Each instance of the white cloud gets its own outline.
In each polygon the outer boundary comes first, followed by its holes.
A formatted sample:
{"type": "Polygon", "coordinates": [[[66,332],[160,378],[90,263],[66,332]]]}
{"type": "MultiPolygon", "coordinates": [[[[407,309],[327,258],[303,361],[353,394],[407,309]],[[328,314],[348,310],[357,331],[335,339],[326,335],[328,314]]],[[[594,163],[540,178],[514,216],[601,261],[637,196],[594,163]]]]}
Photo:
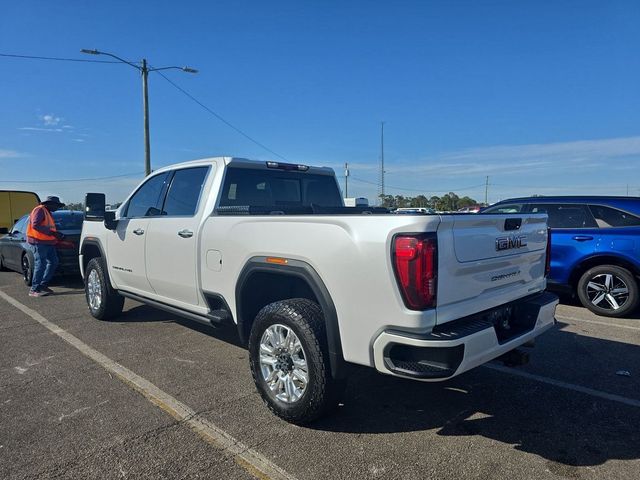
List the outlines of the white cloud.
{"type": "Polygon", "coordinates": [[[60,128],[53,128],[33,127],[19,127],[18,130],[28,131],[32,131],[53,132],[63,132],[64,130],[60,128]]]}
{"type": "Polygon", "coordinates": [[[57,126],[63,119],[60,117],[56,116],[52,114],[45,114],[40,117],[42,121],[45,126],[57,126]]]}
{"type": "Polygon", "coordinates": [[[10,150],[0,149],[0,159],[11,158],[22,158],[27,156],[26,154],[12,150],[10,150]]]}
{"type": "MultiPolygon", "coordinates": [[[[461,195],[468,194],[476,198],[483,198],[485,176],[490,176],[489,189],[489,200],[493,201],[503,198],[535,194],[613,194],[624,195],[629,181],[629,192],[633,194],[639,192],[636,177],[629,174],[640,169],[640,136],[607,139],[518,145],[504,145],[470,148],[436,154],[420,159],[406,159],[394,162],[390,160],[386,166],[386,193],[413,196],[423,192],[440,194],[444,191],[453,191],[461,195]]],[[[349,163],[351,173],[350,194],[367,196],[371,199],[376,197],[379,169],[377,162],[363,163],[349,163]]],[[[334,168],[343,187],[344,164],[332,164],[334,168]]]]}

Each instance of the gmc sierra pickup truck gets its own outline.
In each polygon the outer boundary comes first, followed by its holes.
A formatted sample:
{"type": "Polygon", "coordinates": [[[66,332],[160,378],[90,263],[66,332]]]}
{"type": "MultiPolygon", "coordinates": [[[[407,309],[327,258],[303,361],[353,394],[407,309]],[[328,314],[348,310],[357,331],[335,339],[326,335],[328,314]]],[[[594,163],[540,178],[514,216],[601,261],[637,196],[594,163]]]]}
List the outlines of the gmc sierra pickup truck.
{"type": "Polygon", "coordinates": [[[115,212],[105,211],[104,194],[87,194],[79,260],[85,283],[86,298],[91,314],[100,320],[120,316],[125,296],[208,325],[234,324],[242,341],[248,344],[251,371],[260,395],[275,414],[296,424],[313,421],[337,404],[346,380],[349,363],[368,366],[386,374],[426,381],[444,381],[504,354],[531,340],[554,325],[557,296],[545,292],[548,259],[548,232],[545,214],[500,215],[436,214],[393,215],[380,208],[344,207],[333,169],[223,157],[189,162],[162,168],[145,179],[115,212]]]}

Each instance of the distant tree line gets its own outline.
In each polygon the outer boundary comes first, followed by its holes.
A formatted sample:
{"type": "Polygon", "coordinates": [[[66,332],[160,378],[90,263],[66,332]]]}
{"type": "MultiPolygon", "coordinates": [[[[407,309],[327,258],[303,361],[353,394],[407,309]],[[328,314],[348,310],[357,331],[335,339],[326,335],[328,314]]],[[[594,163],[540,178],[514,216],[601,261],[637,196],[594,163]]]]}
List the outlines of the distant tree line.
{"type": "Polygon", "coordinates": [[[84,211],[84,203],[67,203],[65,207],[64,208],[68,210],[80,211],[84,211]]]}
{"type": "MultiPolygon", "coordinates": [[[[65,209],[69,210],[80,211],[84,212],[85,208],[85,207],[84,203],[67,203],[65,207],[65,209]]],[[[110,208],[114,210],[120,206],[122,202],[118,202],[110,205],[110,208]]]]}
{"type": "Polygon", "coordinates": [[[451,191],[441,197],[437,196],[432,196],[428,198],[424,195],[418,195],[414,197],[407,197],[400,195],[380,195],[381,206],[388,208],[429,207],[441,211],[454,211],[464,207],[478,205],[478,201],[467,196],[461,197],[451,191]]]}

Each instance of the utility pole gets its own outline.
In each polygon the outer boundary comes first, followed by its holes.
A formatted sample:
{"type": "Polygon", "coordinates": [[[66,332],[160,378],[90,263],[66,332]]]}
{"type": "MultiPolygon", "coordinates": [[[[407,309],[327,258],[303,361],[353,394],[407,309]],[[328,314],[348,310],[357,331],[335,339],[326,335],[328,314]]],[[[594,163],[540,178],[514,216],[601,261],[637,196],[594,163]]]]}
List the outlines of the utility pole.
{"type": "Polygon", "coordinates": [[[106,55],[131,66],[140,71],[142,77],[143,97],[144,132],[145,156],[145,176],[148,176],[151,172],[150,144],[149,123],[148,79],[148,73],[156,71],[172,69],[178,69],[188,73],[197,73],[197,70],[186,66],[182,67],[174,66],[170,66],[155,68],[149,68],[146,59],[142,58],[140,65],[130,62],[110,53],[99,51],[96,49],[82,49],[81,53],[96,55],[106,55]]]}
{"type": "Polygon", "coordinates": [[[380,160],[381,158],[380,169],[380,202],[382,202],[384,198],[385,194],[385,179],[384,156],[384,120],[381,124],[381,153],[380,160]]]}
{"type": "Polygon", "coordinates": [[[488,206],[488,192],[489,180],[489,176],[486,176],[485,189],[485,206],[488,206]]]}
{"type": "Polygon", "coordinates": [[[348,182],[349,172],[348,163],[345,163],[345,193],[344,197],[347,198],[348,196],[348,182]]]}
{"type": "Polygon", "coordinates": [[[142,61],[141,73],[143,85],[143,99],[144,121],[144,133],[145,155],[145,176],[150,175],[151,171],[150,145],[149,124],[148,90],[148,76],[149,70],[147,66],[147,60],[143,58],[142,61]]]}

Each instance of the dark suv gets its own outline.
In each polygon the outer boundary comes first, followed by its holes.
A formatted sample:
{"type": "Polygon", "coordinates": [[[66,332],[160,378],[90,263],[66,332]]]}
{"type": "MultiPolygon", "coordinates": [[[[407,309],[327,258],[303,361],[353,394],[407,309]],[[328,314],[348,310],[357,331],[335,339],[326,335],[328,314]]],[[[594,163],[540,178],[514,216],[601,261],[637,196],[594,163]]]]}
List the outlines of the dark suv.
{"type": "Polygon", "coordinates": [[[576,292],[582,304],[596,314],[617,317],[628,315],[635,310],[639,302],[640,250],[640,197],[559,196],[555,197],[530,197],[505,200],[484,209],[481,213],[547,213],[549,226],[551,230],[551,269],[549,277],[549,288],[562,289],[576,292]]]}

